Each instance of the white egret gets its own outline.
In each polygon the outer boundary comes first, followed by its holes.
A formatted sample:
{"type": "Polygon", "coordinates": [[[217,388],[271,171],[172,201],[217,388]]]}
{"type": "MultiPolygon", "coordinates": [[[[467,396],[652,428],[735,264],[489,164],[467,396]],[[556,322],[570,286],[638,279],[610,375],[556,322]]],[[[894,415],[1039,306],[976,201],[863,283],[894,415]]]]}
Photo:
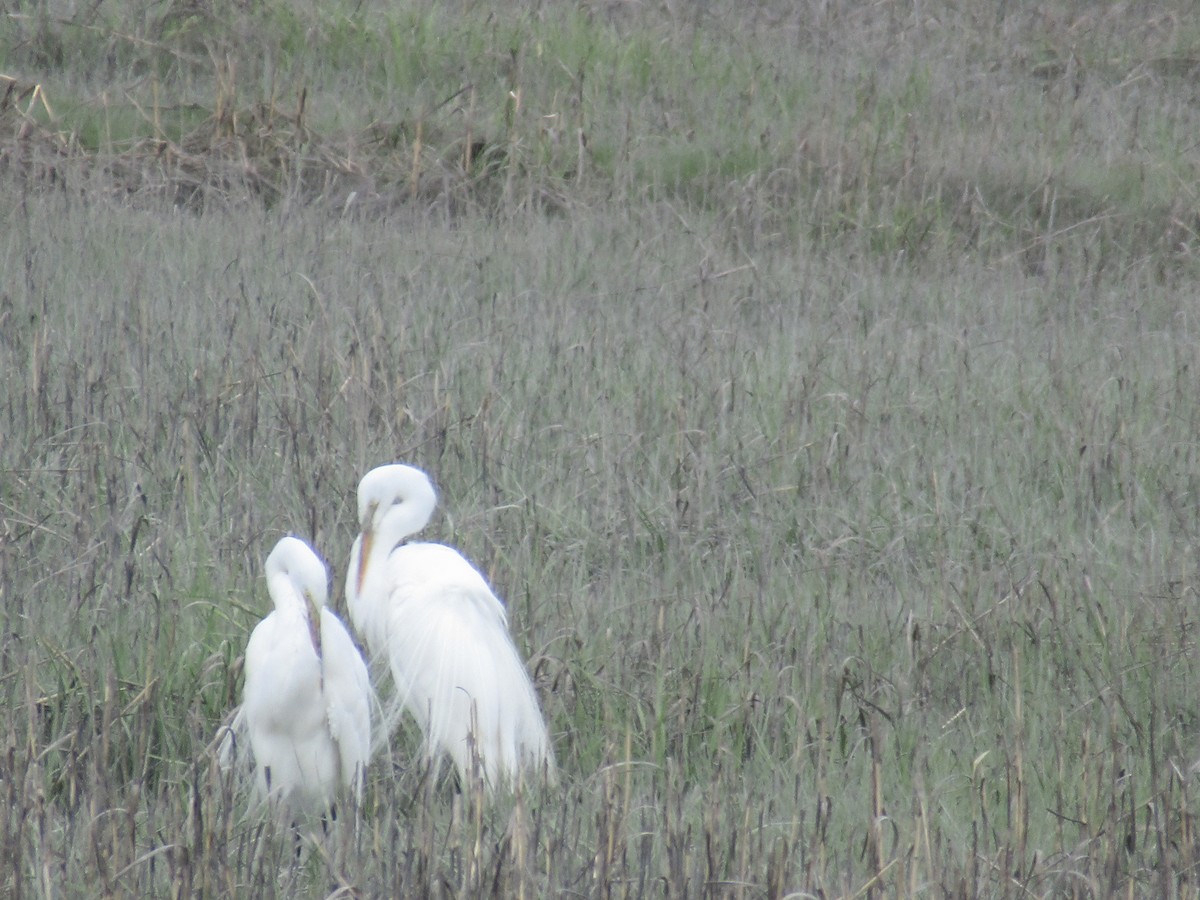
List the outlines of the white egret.
{"type": "Polygon", "coordinates": [[[370,751],[370,715],[373,698],[365,662],[340,619],[327,607],[327,568],[305,541],[287,536],[278,542],[265,563],[267,587],[275,607],[253,630],[246,649],[243,697],[238,724],[249,739],[261,795],[295,812],[330,809],[339,790],[349,790],[356,799],[360,798],[370,751]]]}
{"type": "Polygon", "coordinates": [[[553,772],[553,756],[546,729],[530,679],[509,633],[505,608],[477,569],[455,550],[442,544],[404,541],[427,524],[437,504],[436,491],[425,473],[411,466],[397,464],[378,467],[363,477],[358,488],[358,509],[362,532],[352,546],[346,589],[350,618],[373,658],[385,660],[390,667],[399,701],[416,719],[425,735],[426,751],[433,761],[448,753],[467,785],[469,776],[481,777],[489,789],[512,784],[523,770],[553,772]]]}

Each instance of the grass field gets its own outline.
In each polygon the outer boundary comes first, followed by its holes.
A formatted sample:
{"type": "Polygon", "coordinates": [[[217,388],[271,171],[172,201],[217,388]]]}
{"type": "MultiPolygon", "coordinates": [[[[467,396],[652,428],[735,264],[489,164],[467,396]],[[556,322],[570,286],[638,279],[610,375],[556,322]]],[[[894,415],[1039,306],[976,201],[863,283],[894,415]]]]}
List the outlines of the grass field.
{"type": "Polygon", "coordinates": [[[0,657],[0,894],[14,898],[151,896],[1194,897],[1200,894],[1194,763],[1200,756],[1200,672],[1195,633],[1200,535],[1199,27],[1189,4],[867,2],[537,3],[166,0],[19,0],[0,15],[0,657]],[[392,459],[425,467],[440,486],[443,504],[429,532],[474,559],[503,596],[551,728],[562,779],[483,805],[425,777],[410,726],[373,763],[356,834],[343,819],[296,854],[292,833],[260,818],[209,747],[239,697],[244,642],[268,607],[261,562],[283,533],[309,538],[331,566],[334,604],[341,612],[359,476],[392,459]]]}

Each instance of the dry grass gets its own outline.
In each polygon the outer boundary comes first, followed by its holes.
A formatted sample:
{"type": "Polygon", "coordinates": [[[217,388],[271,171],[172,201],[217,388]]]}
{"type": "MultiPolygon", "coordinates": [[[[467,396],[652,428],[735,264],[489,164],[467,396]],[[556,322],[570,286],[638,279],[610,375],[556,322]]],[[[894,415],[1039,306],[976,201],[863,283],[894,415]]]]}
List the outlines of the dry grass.
{"type": "Polygon", "coordinates": [[[1198,539],[1195,159],[1185,12],[1047,4],[999,14],[988,4],[891,4],[519,7],[505,20],[470,2],[407,9],[100,3],[73,15],[48,3],[10,14],[0,31],[13,83],[0,108],[0,365],[0,731],[0,891],[9,896],[1171,896],[1197,895],[1193,760],[1200,754],[1194,612],[1198,539]],[[373,765],[363,808],[302,843],[255,817],[207,748],[240,691],[240,652],[265,607],[261,559],[283,532],[309,537],[335,569],[335,606],[354,530],[353,488],[367,467],[397,458],[427,467],[444,491],[434,536],[458,544],[498,585],[550,721],[563,781],[485,806],[427,778],[407,729],[373,765]]]}

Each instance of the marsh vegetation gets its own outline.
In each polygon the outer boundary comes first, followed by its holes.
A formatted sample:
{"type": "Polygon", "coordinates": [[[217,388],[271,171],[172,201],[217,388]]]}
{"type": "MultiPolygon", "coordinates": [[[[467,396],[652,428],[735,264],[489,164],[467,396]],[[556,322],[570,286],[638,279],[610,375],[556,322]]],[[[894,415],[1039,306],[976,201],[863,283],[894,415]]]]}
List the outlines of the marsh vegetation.
{"type": "Polygon", "coordinates": [[[1200,540],[1197,83],[1200,37],[1190,5],[984,2],[533,3],[171,0],[16,0],[0,17],[0,890],[13,898],[97,896],[1013,896],[1196,896],[1195,761],[1200,756],[1196,592],[1200,540]],[[503,596],[551,730],[561,782],[481,806],[424,777],[404,727],[369,771],[358,834],[336,844],[309,838],[297,863],[291,834],[253,816],[209,751],[217,727],[238,700],[245,639],[268,608],[261,562],[283,533],[308,538],[335,572],[330,603],[340,610],[360,475],[392,459],[426,468],[443,491],[430,536],[459,546],[503,596]]]}

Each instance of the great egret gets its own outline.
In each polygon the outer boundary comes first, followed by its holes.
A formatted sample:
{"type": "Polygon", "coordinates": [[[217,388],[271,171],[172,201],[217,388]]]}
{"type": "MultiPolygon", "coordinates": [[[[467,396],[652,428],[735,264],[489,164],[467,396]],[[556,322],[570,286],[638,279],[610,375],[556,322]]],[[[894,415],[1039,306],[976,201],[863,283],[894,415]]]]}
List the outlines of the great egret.
{"type": "Polygon", "coordinates": [[[437,504],[436,492],[425,472],[405,464],[379,466],[364,476],[358,488],[358,509],[362,532],[353,544],[346,586],[349,616],[372,656],[388,662],[400,702],[411,712],[424,732],[427,753],[434,760],[448,753],[466,783],[468,776],[480,777],[489,789],[514,783],[522,770],[553,770],[553,757],[546,729],[531,682],[509,634],[505,609],[478,570],[453,548],[436,543],[404,543],[427,524],[437,504]]]}
{"type": "Polygon", "coordinates": [[[265,560],[267,587],[275,607],[253,630],[245,652],[245,681],[238,725],[248,737],[255,762],[259,792],[270,801],[280,802],[294,812],[330,809],[339,790],[347,789],[359,800],[370,751],[370,715],[373,696],[365,662],[342,622],[327,607],[327,568],[306,542],[294,537],[283,537],[265,560]]]}

